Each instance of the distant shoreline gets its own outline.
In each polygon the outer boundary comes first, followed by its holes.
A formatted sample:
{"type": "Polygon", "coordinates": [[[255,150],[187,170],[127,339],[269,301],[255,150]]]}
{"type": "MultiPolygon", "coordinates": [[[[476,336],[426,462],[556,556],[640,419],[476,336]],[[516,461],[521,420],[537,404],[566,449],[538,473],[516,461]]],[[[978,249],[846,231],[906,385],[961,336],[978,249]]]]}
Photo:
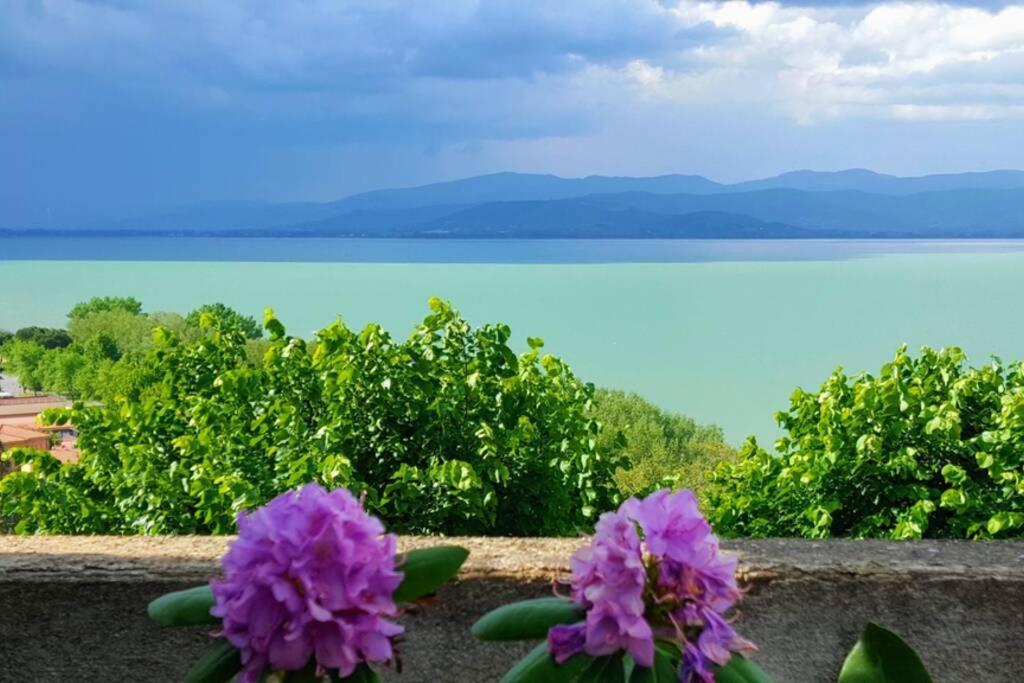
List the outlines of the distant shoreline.
{"type": "Polygon", "coordinates": [[[1024,240],[1024,227],[1019,232],[1003,233],[940,233],[833,231],[816,231],[812,234],[800,233],[796,234],[690,235],[631,234],[611,235],[569,234],[497,234],[491,233],[471,234],[365,234],[295,233],[260,230],[180,231],[64,230],[12,230],[0,229],[0,239],[232,239],[259,239],[292,240],[313,239],[394,241],[398,240],[441,241],[536,241],[540,240],[577,241],[646,241],[653,240],[676,241],[927,241],[1011,241],[1024,240]]]}

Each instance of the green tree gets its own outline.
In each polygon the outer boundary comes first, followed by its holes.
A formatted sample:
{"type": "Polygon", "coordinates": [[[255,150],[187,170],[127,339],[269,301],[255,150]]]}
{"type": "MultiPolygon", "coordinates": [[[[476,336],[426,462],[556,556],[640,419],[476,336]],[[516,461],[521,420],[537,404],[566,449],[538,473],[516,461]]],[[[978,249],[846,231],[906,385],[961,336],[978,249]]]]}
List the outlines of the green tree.
{"type": "Polygon", "coordinates": [[[159,327],[154,348],[135,371],[130,391],[99,406],[81,407],[48,418],[74,420],[83,452],[78,465],[14,473],[0,482],[0,515],[15,520],[24,533],[225,533],[233,530],[236,512],[263,504],[278,493],[311,480],[364,492],[368,506],[398,531],[422,533],[529,535],[574,534],[591,525],[598,511],[612,507],[619,499],[613,475],[620,463],[616,454],[599,451],[600,426],[591,416],[594,387],[579,380],[562,360],[541,353],[542,342],[531,338],[529,351],[517,356],[508,345],[511,330],[503,324],[473,328],[446,303],[434,299],[429,314],[406,341],[394,340],[377,324],[356,332],[337,322],[319,332],[312,344],[288,335],[272,314],[264,321],[271,339],[257,366],[247,359],[246,337],[235,326],[216,323],[199,339],[190,343],[159,327]],[[39,505],[38,495],[51,495],[56,504],[39,505]]]}
{"type": "Polygon", "coordinates": [[[721,429],[712,425],[700,425],[689,417],[664,411],[636,394],[615,390],[597,390],[594,401],[594,415],[603,425],[598,442],[599,450],[606,452],[619,451],[626,464],[616,472],[616,481],[624,495],[640,494],[665,485],[677,488],[690,488],[699,492],[703,489],[707,475],[714,466],[735,456],[735,450],[725,442],[721,429]]]}
{"type": "Polygon", "coordinates": [[[260,339],[263,334],[262,328],[254,317],[246,316],[223,304],[219,303],[206,304],[188,313],[185,319],[186,324],[194,328],[202,327],[201,321],[204,315],[209,315],[219,320],[221,326],[236,327],[247,339],[260,339]]]}
{"type": "Polygon", "coordinates": [[[35,326],[21,328],[15,332],[15,337],[22,341],[37,343],[47,349],[60,348],[68,346],[72,343],[72,338],[66,330],[58,328],[47,328],[35,326]]]}
{"type": "Polygon", "coordinates": [[[112,341],[117,350],[118,355],[146,354],[153,347],[153,332],[160,324],[150,316],[131,313],[123,310],[111,310],[94,312],[84,316],[71,319],[68,328],[71,336],[76,344],[83,345],[92,343],[96,338],[103,337],[112,341]]]}
{"type": "Polygon", "coordinates": [[[93,314],[101,312],[120,311],[135,315],[141,314],[142,306],[141,302],[132,297],[108,297],[95,297],[87,301],[76,304],[68,313],[68,318],[72,320],[83,318],[93,314]]]}
{"type": "Polygon", "coordinates": [[[37,367],[41,386],[46,389],[71,398],[79,398],[81,386],[77,376],[83,369],[90,365],[90,361],[81,352],[77,347],[70,347],[50,350],[43,354],[37,367]]]}
{"type": "Polygon", "coordinates": [[[44,386],[44,379],[39,369],[42,361],[47,352],[46,348],[34,341],[27,341],[16,337],[7,341],[3,348],[3,353],[7,371],[17,376],[20,384],[27,389],[37,392],[42,390],[44,386]]]}
{"type": "Polygon", "coordinates": [[[786,434],[776,442],[777,455],[766,452],[751,437],[741,450],[736,461],[719,466],[709,489],[712,522],[721,533],[745,536],[838,536],[894,538],[1024,536],[1024,367],[1018,362],[1005,364],[998,359],[978,368],[968,367],[961,349],[923,349],[915,358],[902,346],[893,361],[883,366],[877,375],[865,374],[849,377],[839,367],[816,392],[794,391],[789,410],[776,416],[786,434]]]}

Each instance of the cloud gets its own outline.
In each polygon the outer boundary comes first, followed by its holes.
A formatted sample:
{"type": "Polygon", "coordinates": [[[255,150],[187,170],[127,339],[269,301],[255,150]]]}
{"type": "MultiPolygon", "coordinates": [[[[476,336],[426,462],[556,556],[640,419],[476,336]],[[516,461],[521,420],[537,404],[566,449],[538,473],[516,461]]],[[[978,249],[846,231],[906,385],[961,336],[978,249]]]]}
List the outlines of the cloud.
{"type": "Polygon", "coordinates": [[[585,130],[588,112],[551,101],[560,91],[575,96],[582,87],[599,87],[594,74],[607,78],[606,102],[631,93],[634,82],[654,90],[660,103],[756,103],[777,109],[804,123],[836,116],[900,117],[905,108],[944,106],[951,116],[981,107],[1013,117],[1024,98],[1004,90],[993,103],[982,86],[1024,79],[1024,5],[992,9],[925,2],[888,2],[858,6],[796,6],[774,3],[625,0],[544,2],[451,0],[445,2],[384,0],[337,2],[314,0],[290,3],[194,0],[136,4],[74,0],[15,1],[0,21],[0,56],[8,70],[83,79],[189,106],[289,115],[298,112],[372,118],[415,110],[428,121],[476,111],[481,126],[493,119],[497,136],[517,133],[502,124],[499,108],[544,120],[546,110],[574,109],[585,130]],[[524,112],[523,96],[546,105],[524,112]]]}
{"type": "Polygon", "coordinates": [[[893,169],[892,143],[874,148],[869,141],[881,132],[917,143],[923,170],[928,150],[948,142],[952,127],[965,147],[948,162],[971,166],[1004,162],[1006,133],[1019,130],[1024,112],[1024,4],[881,0],[862,3],[657,0],[183,0],[143,3],[120,0],[9,0],[0,14],[0,143],[7,157],[0,167],[0,204],[24,207],[23,216],[77,196],[80,205],[106,206],[124,196],[174,201],[186,197],[337,195],[369,185],[419,181],[502,168],[564,172],[700,172],[729,177],[752,176],[768,157],[781,167],[829,162],[893,169]]]}

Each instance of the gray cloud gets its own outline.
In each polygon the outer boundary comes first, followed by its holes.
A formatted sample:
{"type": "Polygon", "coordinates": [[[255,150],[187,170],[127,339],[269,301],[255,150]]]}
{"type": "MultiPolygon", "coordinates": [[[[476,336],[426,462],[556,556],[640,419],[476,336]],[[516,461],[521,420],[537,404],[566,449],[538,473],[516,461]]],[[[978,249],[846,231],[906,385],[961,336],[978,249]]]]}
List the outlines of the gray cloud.
{"type": "Polygon", "coordinates": [[[915,161],[923,172],[947,163],[1004,165],[1005,146],[990,144],[995,128],[985,131],[979,120],[999,121],[1002,136],[1020,127],[1024,110],[1024,5],[911,3],[769,3],[630,0],[393,0],[299,1],[187,0],[159,3],[70,0],[10,0],[0,18],[0,180],[0,224],[26,223],[153,204],[226,197],[328,198],[378,185],[402,184],[503,169],[563,172],[699,172],[726,177],[756,176],[760,167],[816,166],[818,160],[891,170],[915,161]],[[922,141],[917,156],[897,155],[863,141],[881,133],[922,141]],[[957,158],[930,157],[928,152],[952,127],[962,139],[957,158]]]}

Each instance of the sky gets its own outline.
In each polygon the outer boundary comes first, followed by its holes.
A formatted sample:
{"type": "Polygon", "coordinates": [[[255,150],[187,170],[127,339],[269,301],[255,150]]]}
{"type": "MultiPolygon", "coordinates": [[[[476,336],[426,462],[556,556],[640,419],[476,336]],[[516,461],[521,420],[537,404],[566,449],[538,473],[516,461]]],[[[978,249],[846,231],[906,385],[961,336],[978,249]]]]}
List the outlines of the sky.
{"type": "Polygon", "coordinates": [[[676,0],[185,0],[3,0],[0,15],[0,227],[58,227],[164,207],[213,200],[326,201],[368,189],[412,185],[506,170],[575,176],[696,173],[724,182],[760,177],[795,169],[865,168],[903,175],[1024,167],[1024,5],[1002,2],[759,3],[676,0]]]}

